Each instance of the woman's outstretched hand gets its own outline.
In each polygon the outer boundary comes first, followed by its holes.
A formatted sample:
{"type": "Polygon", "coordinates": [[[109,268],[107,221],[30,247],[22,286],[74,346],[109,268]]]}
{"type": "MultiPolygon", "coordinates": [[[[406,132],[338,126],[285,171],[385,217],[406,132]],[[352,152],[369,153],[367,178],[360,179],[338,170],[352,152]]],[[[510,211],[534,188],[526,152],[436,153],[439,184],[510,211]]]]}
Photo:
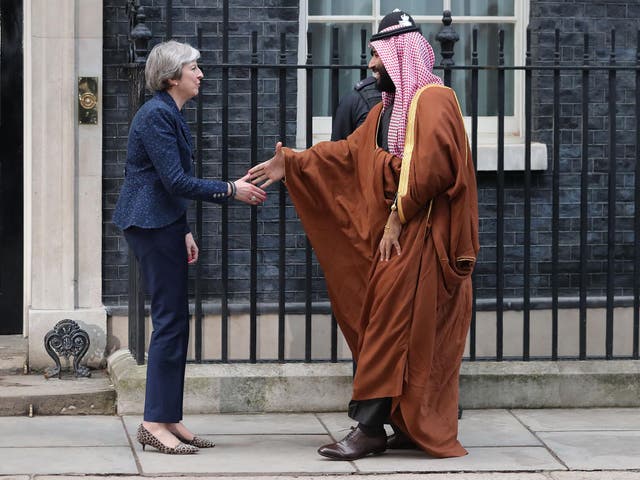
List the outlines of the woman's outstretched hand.
{"type": "Polygon", "coordinates": [[[275,153],[272,158],[255,166],[249,170],[250,180],[254,185],[260,185],[263,189],[285,177],[285,167],[284,154],[282,150],[282,143],[278,142],[275,147],[275,153]]]}
{"type": "Polygon", "coordinates": [[[251,183],[251,178],[249,173],[243,177],[233,182],[236,188],[235,199],[251,205],[258,205],[265,201],[267,196],[265,191],[251,183]]]}

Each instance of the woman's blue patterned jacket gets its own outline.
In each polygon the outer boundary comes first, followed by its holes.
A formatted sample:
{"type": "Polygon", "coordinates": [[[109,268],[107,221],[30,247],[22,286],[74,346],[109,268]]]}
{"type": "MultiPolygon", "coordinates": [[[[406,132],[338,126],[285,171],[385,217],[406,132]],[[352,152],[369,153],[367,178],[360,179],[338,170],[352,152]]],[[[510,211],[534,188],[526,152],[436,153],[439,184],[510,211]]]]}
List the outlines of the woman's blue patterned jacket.
{"type": "Polygon", "coordinates": [[[113,217],[114,224],[123,230],[131,226],[137,226],[143,228],[158,228],[172,223],[184,215],[191,199],[221,203],[227,200],[227,183],[222,181],[199,179],[192,176],[193,156],[192,136],[185,120],[171,96],[165,92],[157,92],[154,97],[145,103],[135,115],[130,127],[124,181],[113,217]]]}

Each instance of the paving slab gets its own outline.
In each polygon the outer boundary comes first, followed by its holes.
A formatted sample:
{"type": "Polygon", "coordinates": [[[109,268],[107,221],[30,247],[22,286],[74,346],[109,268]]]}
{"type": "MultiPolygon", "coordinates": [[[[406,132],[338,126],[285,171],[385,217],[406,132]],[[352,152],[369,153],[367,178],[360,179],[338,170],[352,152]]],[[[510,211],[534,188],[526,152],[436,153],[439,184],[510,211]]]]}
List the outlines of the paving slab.
{"type": "Polygon", "coordinates": [[[466,410],[459,422],[459,440],[466,448],[473,447],[508,446],[541,446],[540,441],[512,415],[507,410],[466,410]]]}
{"type": "Polygon", "coordinates": [[[512,410],[513,415],[534,431],[568,431],[591,430],[604,430],[608,431],[619,430],[640,430],[640,408],[593,408],[591,409],[550,409],[528,410],[512,410]]]}
{"type": "Polygon", "coordinates": [[[570,472],[550,472],[549,477],[554,480],[640,480],[640,472],[611,471],[583,472],[575,471],[570,472]]]}
{"type": "MultiPolygon", "coordinates": [[[[199,435],[223,435],[238,434],[242,435],[265,434],[311,434],[322,435],[326,434],[326,430],[314,414],[212,414],[208,415],[186,415],[183,421],[188,428],[199,435]]],[[[129,433],[135,433],[142,420],[141,416],[126,416],[123,417],[129,433]]]]}
{"type": "Polygon", "coordinates": [[[21,448],[0,448],[0,474],[97,474],[103,473],[116,474],[134,474],[138,473],[130,447],[96,447],[92,448],[70,447],[55,448],[51,447],[21,448]]]}
{"type": "Polygon", "coordinates": [[[197,455],[179,456],[165,455],[149,448],[143,453],[136,443],[136,452],[144,474],[186,474],[207,473],[226,474],[259,473],[284,473],[352,473],[356,470],[350,462],[325,462],[316,452],[318,447],[331,441],[328,435],[214,435],[205,437],[213,440],[217,447],[210,449],[201,449],[197,455]]]}
{"type": "Polygon", "coordinates": [[[359,471],[368,473],[383,472],[441,472],[464,471],[470,472],[493,471],[530,471],[561,470],[566,468],[560,463],[543,447],[479,447],[467,449],[469,454],[463,457],[436,459],[418,451],[402,451],[388,452],[378,456],[361,459],[354,462],[359,471]]]}
{"type": "MultiPolygon", "coordinates": [[[[507,446],[541,446],[539,440],[511,414],[505,410],[465,410],[462,418],[459,422],[459,440],[466,447],[507,446]]],[[[356,422],[348,417],[346,413],[319,413],[318,417],[327,428],[331,435],[338,441],[349,432],[350,426],[354,426],[356,422]]],[[[388,434],[392,433],[391,429],[387,428],[388,434]]]]}
{"type": "Polygon", "coordinates": [[[640,427],[635,430],[640,409],[618,409],[524,410],[466,410],[460,424],[460,439],[470,453],[465,457],[449,459],[434,459],[419,451],[389,451],[382,455],[351,462],[332,461],[319,456],[316,451],[319,446],[332,441],[328,432],[341,439],[354,423],[345,413],[291,414],[232,414],[188,415],[184,422],[199,434],[216,441],[215,449],[203,449],[194,456],[167,456],[149,448],[144,453],[133,437],[141,417],[70,416],[0,417],[0,480],[58,480],[75,477],[79,480],[147,480],[151,478],[180,480],[218,478],[223,475],[225,480],[318,480],[318,475],[329,475],[331,480],[371,480],[373,474],[376,480],[640,480],[640,427]],[[537,432],[535,437],[522,423],[537,432]],[[127,425],[128,440],[123,424],[127,425]],[[599,430],[608,426],[612,430],[599,430]]]}
{"type": "Polygon", "coordinates": [[[572,470],[625,470],[640,469],[640,431],[632,431],[594,432],[583,431],[579,432],[542,432],[538,434],[540,438],[555,454],[562,461],[572,470]]]}
{"type": "MultiPolygon", "coordinates": [[[[331,480],[354,480],[358,479],[369,480],[421,480],[550,480],[550,476],[540,473],[506,473],[493,472],[489,473],[450,473],[394,474],[382,474],[373,476],[369,474],[360,475],[356,474],[348,475],[333,475],[325,477],[331,480]]],[[[191,476],[91,476],[75,477],[81,480],[149,480],[221,480],[221,475],[213,476],[203,475],[191,476]]],[[[298,475],[294,476],[280,475],[276,476],[264,475],[257,476],[224,476],[223,480],[319,480],[324,477],[316,475],[298,475]]],[[[36,475],[34,480],[61,480],[60,476],[44,476],[36,475]]],[[[631,478],[622,480],[636,480],[631,478]]],[[[75,478],[67,476],[64,478],[75,478]]],[[[0,480],[5,480],[3,476],[0,480]]]]}
{"type": "Polygon", "coordinates": [[[64,447],[85,446],[89,448],[99,446],[130,446],[119,417],[94,416],[71,417],[67,416],[31,417],[0,417],[0,448],[5,447],[64,447]]]}

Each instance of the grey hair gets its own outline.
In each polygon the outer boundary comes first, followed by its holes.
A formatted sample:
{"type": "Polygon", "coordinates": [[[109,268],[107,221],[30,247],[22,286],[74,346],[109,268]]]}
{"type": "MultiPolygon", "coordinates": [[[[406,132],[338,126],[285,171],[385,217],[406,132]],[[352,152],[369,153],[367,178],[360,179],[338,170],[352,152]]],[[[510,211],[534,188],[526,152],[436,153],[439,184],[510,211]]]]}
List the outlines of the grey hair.
{"type": "Polygon", "coordinates": [[[169,80],[174,79],[180,79],[182,72],[182,67],[187,64],[200,59],[200,52],[188,44],[171,40],[155,45],[151,51],[146,62],[145,69],[146,87],[152,91],[161,91],[166,90],[169,86],[169,80]]]}

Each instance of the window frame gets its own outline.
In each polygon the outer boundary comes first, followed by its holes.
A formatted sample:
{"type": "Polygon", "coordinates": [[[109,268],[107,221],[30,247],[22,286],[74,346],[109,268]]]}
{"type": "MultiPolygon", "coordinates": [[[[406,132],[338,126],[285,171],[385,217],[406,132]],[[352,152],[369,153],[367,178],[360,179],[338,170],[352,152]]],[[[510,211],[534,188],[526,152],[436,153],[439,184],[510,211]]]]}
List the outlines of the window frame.
{"type": "MultiPolygon", "coordinates": [[[[524,65],[526,50],[526,29],[529,23],[530,0],[514,0],[514,16],[458,16],[453,12],[453,27],[462,24],[514,24],[514,65],[524,65]]],[[[300,0],[298,55],[298,64],[304,64],[306,60],[307,46],[306,32],[310,23],[338,24],[343,23],[369,23],[373,32],[377,31],[377,26],[382,17],[380,10],[380,0],[367,0],[372,2],[372,15],[308,15],[309,0],[300,0]]],[[[523,142],[525,121],[524,116],[524,71],[517,69],[514,73],[514,115],[505,117],[505,143],[519,143],[523,142]]],[[[306,123],[306,72],[298,70],[298,81],[297,124],[299,128],[296,141],[298,148],[306,147],[305,127],[306,123]]],[[[478,136],[480,144],[495,144],[497,132],[497,116],[478,116],[478,136]]],[[[328,116],[313,116],[313,144],[330,138],[332,118],[328,116]]],[[[430,15],[412,15],[416,23],[424,23],[441,24],[443,17],[430,15]]],[[[451,10],[451,0],[443,0],[443,10],[451,10]]],[[[471,129],[471,116],[463,118],[468,131],[471,129]]],[[[440,62],[439,45],[433,45],[436,52],[436,63],[440,62]]]]}

